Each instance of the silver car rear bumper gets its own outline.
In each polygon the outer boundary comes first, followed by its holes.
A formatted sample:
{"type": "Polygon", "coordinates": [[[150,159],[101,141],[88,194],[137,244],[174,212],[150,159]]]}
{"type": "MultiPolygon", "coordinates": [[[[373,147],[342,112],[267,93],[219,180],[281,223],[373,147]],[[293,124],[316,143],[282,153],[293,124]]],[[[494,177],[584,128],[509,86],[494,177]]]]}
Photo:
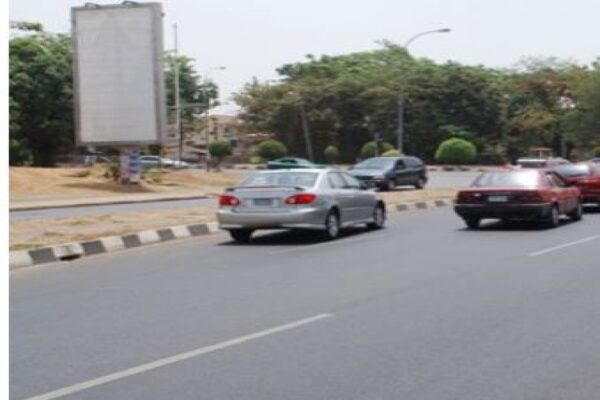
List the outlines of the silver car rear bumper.
{"type": "Polygon", "coordinates": [[[312,229],[321,230],[325,229],[325,220],[328,210],[319,208],[299,208],[294,210],[278,211],[267,211],[255,212],[239,211],[228,209],[219,209],[217,212],[217,218],[220,229],[238,229],[242,228],[257,229],[312,229]]]}

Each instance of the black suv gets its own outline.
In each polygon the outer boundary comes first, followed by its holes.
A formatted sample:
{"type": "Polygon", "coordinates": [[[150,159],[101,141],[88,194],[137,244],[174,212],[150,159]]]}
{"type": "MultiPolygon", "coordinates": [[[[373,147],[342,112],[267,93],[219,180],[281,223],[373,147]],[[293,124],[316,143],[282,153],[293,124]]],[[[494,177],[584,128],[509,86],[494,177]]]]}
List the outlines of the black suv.
{"type": "Polygon", "coordinates": [[[407,185],[414,186],[418,189],[422,189],[427,182],[427,170],[422,160],[416,157],[406,156],[400,157],[376,157],[367,159],[353,166],[349,172],[355,177],[361,181],[384,190],[392,190],[394,187],[407,185]]]}

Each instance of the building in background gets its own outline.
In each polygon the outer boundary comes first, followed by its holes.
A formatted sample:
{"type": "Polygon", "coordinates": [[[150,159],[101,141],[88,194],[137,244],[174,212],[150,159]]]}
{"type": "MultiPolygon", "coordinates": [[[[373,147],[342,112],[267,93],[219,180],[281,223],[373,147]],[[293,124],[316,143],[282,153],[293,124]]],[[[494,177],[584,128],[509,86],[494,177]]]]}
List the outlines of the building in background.
{"type": "MultiPolygon", "coordinates": [[[[189,162],[196,163],[202,163],[206,160],[207,146],[207,129],[210,136],[210,143],[220,140],[225,140],[231,143],[233,150],[233,155],[227,159],[235,163],[247,162],[250,156],[251,148],[259,142],[273,137],[273,134],[267,133],[241,133],[240,121],[236,116],[219,114],[214,114],[209,117],[208,127],[206,127],[206,115],[195,115],[193,125],[185,125],[185,134],[182,159],[189,162]]],[[[167,137],[163,147],[164,156],[174,159],[178,158],[179,138],[174,125],[169,125],[167,137]]]]}

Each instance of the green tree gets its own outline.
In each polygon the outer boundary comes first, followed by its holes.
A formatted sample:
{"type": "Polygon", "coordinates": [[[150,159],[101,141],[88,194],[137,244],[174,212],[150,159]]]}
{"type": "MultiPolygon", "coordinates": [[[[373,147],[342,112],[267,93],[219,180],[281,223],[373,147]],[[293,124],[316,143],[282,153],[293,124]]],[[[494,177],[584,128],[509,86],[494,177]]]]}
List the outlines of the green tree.
{"type": "Polygon", "coordinates": [[[209,151],[210,155],[216,159],[216,165],[217,169],[218,169],[224,157],[226,157],[232,154],[232,146],[228,140],[218,140],[210,143],[209,147],[209,151]]]}
{"type": "Polygon", "coordinates": [[[169,53],[164,56],[165,71],[164,72],[167,104],[171,107],[175,105],[175,92],[174,88],[175,84],[175,67],[178,67],[179,81],[180,103],[182,107],[182,114],[184,121],[189,124],[193,121],[193,115],[205,113],[209,98],[211,102],[211,107],[218,105],[215,101],[219,96],[218,88],[214,82],[206,80],[198,74],[193,64],[194,60],[184,55],[175,56],[169,53]]]}
{"type": "Polygon", "coordinates": [[[400,152],[396,149],[392,149],[383,153],[382,156],[387,157],[396,157],[400,156],[400,152]]]}
{"type": "Polygon", "coordinates": [[[383,141],[395,141],[398,93],[402,91],[405,101],[405,152],[433,160],[437,143],[445,139],[441,126],[454,125],[474,133],[482,143],[492,143],[500,139],[502,134],[503,89],[504,73],[480,67],[467,67],[452,63],[439,65],[427,60],[411,58],[401,47],[386,43],[383,49],[337,56],[308,57],[306,61],[282,66],[278,71],[282,78],[278,84],[262,84],[255,80],[246,86],[235,98],[242,110],[241,117],[248,131],[272,132],[295,154],[303,154],[305,145],[302,132],[300,106],[304,108],[316,154],[321,154],[330,142],[340,143],[340,159],[352,162],[373,132],[383,132],[383,141]]]}
{"type": "Polygon", "coordinates": [[[339,159],[340,154],[338,149],[336,146],[330,145],[324,150],[324,154],[325,160],[329,163],[333,164],[337,162],[339,159]]]}
{"type": "Polygon", "coordinates": [[[462,165],[475,161],[477,154],[477,150],[474,144],[464,139],[456,138],[452,138],[441,143],[436,151],[435,158],[438,162],[445,164],[462,165]]]}
{"type": "Polygon", "coordinates": [[[33,164],[43,166],[53,165],[58,154],[69,151],[74,145],[72,76],[71,69],[71,43],[69,37],[62,35],[35,34],[31,36],[11,39],[9,47],[9,101],[11,150],[16,153],[11,154],[11,159],[15,162],[23,161],[22,152],[31,153],[33,164]]]}
{"type": "Polygon", "coordinates": [[[394,146],[389,143],[385,142],[380,144],[378,149],[376,142],[372,141],[364,144],[361,149],[360,154],[361,158],[365,159],[366,158],[374,157],[378,155],[381,155],[389,151],[394,150],[394,146]]]}
{"type": "Polygon", "coordinates": [[[271,140],[266,140],[258,144],[256,148],[256,154],[262,159],[266,161],[270,161],[284,156],[287,154],[287,149],[285,145],[279,141],[270,139],[271,140]]]}

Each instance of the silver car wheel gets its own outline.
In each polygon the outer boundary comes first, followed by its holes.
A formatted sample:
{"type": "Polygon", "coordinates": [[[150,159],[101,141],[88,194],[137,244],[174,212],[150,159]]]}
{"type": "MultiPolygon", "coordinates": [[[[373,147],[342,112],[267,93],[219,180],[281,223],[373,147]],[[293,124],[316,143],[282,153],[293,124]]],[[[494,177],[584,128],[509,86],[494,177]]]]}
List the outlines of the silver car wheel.
{"type": "Polygon", "coordinates": [[[370,229],[381,229],[385,226],[386,215],[384,207],[378,204],[373,212],[373,222],[372,222],[366,225],[370,229]]]}
{"type": "Polygon", "coordinates": [[[332,212],[330,212],[327,217],[326,222],[326,226],[327,236],[332,239],[337,237],[339,235],[340,227],[339,218],[336,213],[332,212]]]}

